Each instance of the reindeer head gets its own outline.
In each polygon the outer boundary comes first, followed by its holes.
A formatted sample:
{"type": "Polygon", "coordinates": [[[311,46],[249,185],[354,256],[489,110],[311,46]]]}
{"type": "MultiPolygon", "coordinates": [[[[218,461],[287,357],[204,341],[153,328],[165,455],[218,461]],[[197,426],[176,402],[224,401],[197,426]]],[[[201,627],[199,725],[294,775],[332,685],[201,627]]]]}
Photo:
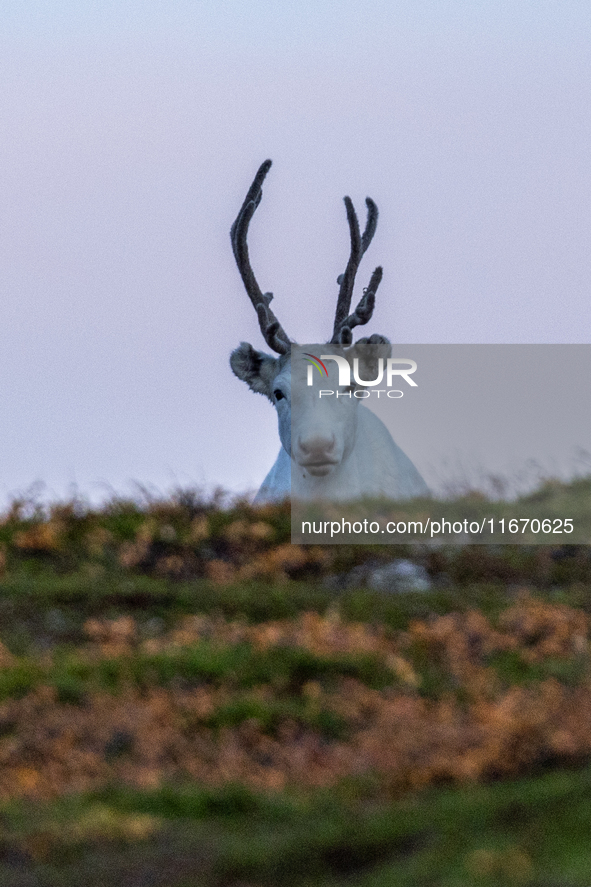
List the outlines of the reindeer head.
{"type": "MultiPolygon", "coordinates": [[[[231,353],[230,364],[235,375],[247,383],[252,391],[266,395],[277,408],[281,441],[288,453],[292,454],[290,340],[269,306],[273,296],[270,292],[262,293],[251,268],[247,244],[248,227],[262,196],[262,184],[272,164],[272,160],[266,160],[259,168],[231,230],[231,241],[236,262],[246,290],[257,313],[261,331],[267,344],[279,357],[255,350],[249,343],[243,342],[231,353]]],[[[382,268],[378,267],[373,271],[369,284],[353,313],[349,314],[357,270],[361,260],[373,237],[377,226],[378,210],[372,199],[366,197],[367,221],[363,235],[351,199],[344,197],[351,242],[350,256],[344,273],[338,277],[339,290],[332,337],[327,347],[350,354],[354,327],[365,324],[371,319],[375,304],[375,295],[382,277],[382,268]]],[[[311,464],[318,469],[311,472],[323,477],[346,457],[354,439],[356,423],[352,420],[345,420],[347,434],[341,435],[336,427],[322,435],[317,429],[296,433],[292,455],[300,465],[311,464]]],[[[357,344],[387,345],[389,340],[379,334],[358,340],[357,344]]],[[[343,424],[344,416],[342,412],[337,424],[343,424]]],[[[353,400],[351,413],[359,402],[353,400]]]]}

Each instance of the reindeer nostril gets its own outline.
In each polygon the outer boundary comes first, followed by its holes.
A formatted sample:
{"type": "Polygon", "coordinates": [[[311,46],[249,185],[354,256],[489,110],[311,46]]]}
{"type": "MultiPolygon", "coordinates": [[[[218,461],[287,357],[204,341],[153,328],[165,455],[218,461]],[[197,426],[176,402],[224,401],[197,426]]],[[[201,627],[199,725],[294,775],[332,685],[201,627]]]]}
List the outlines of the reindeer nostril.
{"type": "Polygon", "coordinates": [[[300,453],[304,456],[313,458],[315,460],[321,460],[334,455],[336,448],[336,439],[333,433],[330,437],[322,435],[304,438],[298,437],[298,446],[300,453]]]}

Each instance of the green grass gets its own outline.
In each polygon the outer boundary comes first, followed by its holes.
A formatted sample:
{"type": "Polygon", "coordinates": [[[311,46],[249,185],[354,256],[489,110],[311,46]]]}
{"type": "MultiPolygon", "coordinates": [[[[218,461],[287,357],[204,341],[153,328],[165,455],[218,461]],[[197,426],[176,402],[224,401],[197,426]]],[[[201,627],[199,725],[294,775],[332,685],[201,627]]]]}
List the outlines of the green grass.
{"type": "MultiPolygon", "coordinates": [[[[477,609],[494,620],[512,599],[513,588],[500,581],[461,583],[448,582],[425,593],[387,594],[359,588],[335,591],[318,582],[291,581],[288,585],[251,582],[218,587],[203,579],[181,582],[152,576],[111,574],[92,577],[83,572],[61,575],[52,568],[38,566],[35,571],[20,570],[0,580],[0,638],[16,654],[66,643],[77,644],[85,640],[83,624],[90,617],[115,618],[126,613],[136,618],[140,631],[148,635],[152,632],[151,623],[155,618],[163,631],[183,615],[197,613],[244,619],[250,623],[281,619],[292,619],[307,611],[323,614],[336,607],[344,619],[384,625],[394,630],[405,630],[413,619],[477,609]]],[[[591,612],[591,583],[576,582],[571,584],[549,585],[535,589],[536,596],[549,602],[564,603],[591,612]]]]}
{"type": "Polygon", "coordinates": [[[234,726],[254,718],[264,732],[275,734],[282,722],[289,719],[318,731],[327,739],[344,738],[348,732],[345,720],[324,706],[311,703],[305,692],[305,685],[312,680],[329,689],[341,677],[355,678],[370,687],[378,689],[397,684],[397,677],[375,655],[318,655],[301,648],[279,647],[261,651],[246,643],[224,646],[205,641],[189,646],[174,648],[155,654],[136,653],[89,662],[70,649],[56,651],[52,665],[44,667],[32,660],[22,659],[13,666],[0,670],[0,702],[12,698],[19,698],[40,685],[55,687],[60,704],[85,705],[90,694],[102,691],[118,693],[127,688],[147,690],[155,686],[197,686],[205,684],[225,687],[233,696],[211,714],[199,720],[204,726],[216,729],[234,726]],[[268,687],[273,697],[266,699],[248,692],[260,686],[268,687]]]}
{"type": "Polygon", "coordinates": [[[255,721],[262,731],[271,735],[276,735],[280,725],[288,719],[315,730],[328,740],[347,739],[348,725],[344,719],[331,710],[313,705],[306,701],[296,697],[285,699],[262,700],[248,695],[240,695],[233,700],[218,708],[214,713],[203,720],[204,726],[216,729],[236,726],[246,721],[255,721]]]}
{"type": "Polygon", "coordinates": [[[109,873],[108,883],[159,885],[170,887],[215,887],[222,885],[284,885],[288,887],[474,887],[507,887],[518,883],[548,887],[587,887],[591,880],[591,770],[586,769],[457,790],[438,788],[393,802],[380,801],[379,785],[369,782],[344,784],[330,795],[320,792],[308,797],[258,795],[236,785],[218,789],[181,785],[143,792],[114,787],[95,795],[71,798],[33,809],[27,804],[11,804],[2,809],[0,837],[0,878],[4,887],[38,884],[58,887],[78,883],[98,887],[109,873]],[[132,825],[139,822],[139,837],[132,825]]]}
{"type": "Polygon", "coordinates": [[[586,657],[559,658],[549,657],[540,662],[530,663],[517,650],[499,652],[488,658],[488,664],[494,668],[505,686],[528,684],[553,678],[563,685],[573,687],[579,685],[584,678],[588,677],[589,662],[586,657]]]}

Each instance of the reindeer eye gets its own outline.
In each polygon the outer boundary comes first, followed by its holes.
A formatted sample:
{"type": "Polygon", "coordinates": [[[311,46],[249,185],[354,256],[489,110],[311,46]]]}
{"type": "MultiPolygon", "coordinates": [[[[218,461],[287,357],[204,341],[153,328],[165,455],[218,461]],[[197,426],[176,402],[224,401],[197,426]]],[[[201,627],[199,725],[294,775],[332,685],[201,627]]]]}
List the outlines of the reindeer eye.
{"type": "Polygon", "coordinates": [[[273,393],[277,401],[278,401],[284,398],[285,396],[281,390],[279,389],[275,389],[273,393]]]}

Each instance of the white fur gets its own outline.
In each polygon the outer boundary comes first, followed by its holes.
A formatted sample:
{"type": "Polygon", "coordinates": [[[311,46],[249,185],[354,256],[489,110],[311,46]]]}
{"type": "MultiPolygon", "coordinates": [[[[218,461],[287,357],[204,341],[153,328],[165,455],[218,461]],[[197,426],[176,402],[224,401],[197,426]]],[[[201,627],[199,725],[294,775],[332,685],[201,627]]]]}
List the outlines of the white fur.
{"type": "MultiPolygon", "coordinates": [[[[282,448],[275,463],[265,479],[255,499],[256,503],[279,501],[291,496],[306,500],[328,499],[340,501],[366,497],[384,497],[394,499],[404,499],[428,494],[428,488],[416,467],[396,443],[380,419],[353,396],[318,398],[320,384],[308,387],[302,374],[307,370],[307,364],[298,362],[298,384],[293,386],[291,361],[259,355],[265,362],[265,392],[261,391],[261,374],[257,371],[256,379],[243,377],[254,390],[267,394],[277,409],[282,448]],[[275,375],[271,374],[269,361],[275,361],[275,375]],[[277,398],[275,392],[281,392],[283,397],[277,398]]],[[[337,371],[331,367],[329,378],[322,381],[322,388],[343,392],[338,386],[337,371]]]]}

